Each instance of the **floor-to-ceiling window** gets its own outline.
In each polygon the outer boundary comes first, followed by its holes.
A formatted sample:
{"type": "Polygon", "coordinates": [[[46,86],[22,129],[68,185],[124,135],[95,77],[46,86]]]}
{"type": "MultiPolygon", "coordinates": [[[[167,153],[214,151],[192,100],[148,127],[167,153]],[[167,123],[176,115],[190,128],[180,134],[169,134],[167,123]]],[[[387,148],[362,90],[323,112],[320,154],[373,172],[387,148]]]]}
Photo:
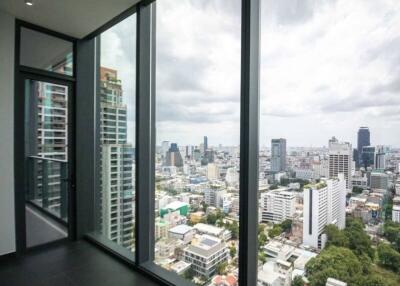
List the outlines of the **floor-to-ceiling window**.
{"type": "Polygon", "coordinates": [[[96,189],[96,199],[97,205],[95,209],[97,231],[105,238],[133,252],[135,248],[135,137],[135,107],[136,101],[135,97],[136,57],[136,15],[134,14],[102,33],[98,42],[100,46],[99,50],[98,83],[97,97],[99,138],[98,139],[98,183],[96,189]]]}
{"type": "Polygon", "coordinates": [[[399,129],[399,43],[400,5],[395,1],[272,1],[262,0],[261,5],[260,116],[259,245],[258,285],[338,285],[399,285],[398,267],[392,261],[399,261],[399,247],[395,237],[399,237],[399,220],[391,216],[399,209],[394,187],[398,175],[399,137],[395,131],[399,129]],[[338,284],[337,279],[348,284],[338,284]]]}
{"type": "Polygon", "coordinates": [[[241,9],[240,1],[177,1],[157,1],[156,32],[156,126],[155,183],[155,263],[199,285],[221,285],[221,283],[237,283],[238,271],[239,225],[239,171],[240,99],[241,9]]]}

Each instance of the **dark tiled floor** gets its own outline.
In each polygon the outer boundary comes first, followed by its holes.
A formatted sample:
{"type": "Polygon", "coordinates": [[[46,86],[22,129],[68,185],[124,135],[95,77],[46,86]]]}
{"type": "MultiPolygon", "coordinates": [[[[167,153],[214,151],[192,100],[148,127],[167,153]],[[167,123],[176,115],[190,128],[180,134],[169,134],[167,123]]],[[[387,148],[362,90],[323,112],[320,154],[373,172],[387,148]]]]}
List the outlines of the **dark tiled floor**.
{"type": "Polygon", "coordinates": [[[52,246],[45,250],[41,249],[35,250],[19,258],[12,257],[0,260],[0,285],[4,286],[89,286],[93,285],[98,286],[123,286],[128,285],[153,286],[158,285],[141,274],[134,271],[128,266],[124,264],[85,241],[80,241],[76,242],[68,242],[61,245],[52,246]]]}

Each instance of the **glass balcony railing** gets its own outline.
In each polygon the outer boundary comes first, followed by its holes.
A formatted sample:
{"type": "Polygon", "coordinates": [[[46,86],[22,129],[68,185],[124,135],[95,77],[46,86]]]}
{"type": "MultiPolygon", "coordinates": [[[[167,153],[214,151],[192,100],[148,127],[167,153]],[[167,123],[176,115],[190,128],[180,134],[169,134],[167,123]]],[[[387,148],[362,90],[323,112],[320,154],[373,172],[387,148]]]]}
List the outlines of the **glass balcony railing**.
{"type": "Polygon", "coordinates": [[[28,159],[28,184],[26,194],[26,200],[41,208],[45,211],[66,222],[68,221],[68,161],[34,156],[30,156],[28,159]]]}

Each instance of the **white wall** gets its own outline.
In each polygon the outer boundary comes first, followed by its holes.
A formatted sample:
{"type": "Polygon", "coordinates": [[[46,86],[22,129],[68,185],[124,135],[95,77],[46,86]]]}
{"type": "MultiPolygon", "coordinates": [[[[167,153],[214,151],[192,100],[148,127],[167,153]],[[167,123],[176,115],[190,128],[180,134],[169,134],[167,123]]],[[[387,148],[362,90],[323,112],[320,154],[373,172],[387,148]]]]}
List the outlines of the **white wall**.
{"type": "Polygon", "coordinates": [[[14,204],[14,173],[13,154],[14,150],[13,119],[14,114],[13,110],[14,92],[14,33],[15,19],[10,15],[0,11],[0,135],[0,227],[0,255],[15,251],[15,227],[14,204]]]}

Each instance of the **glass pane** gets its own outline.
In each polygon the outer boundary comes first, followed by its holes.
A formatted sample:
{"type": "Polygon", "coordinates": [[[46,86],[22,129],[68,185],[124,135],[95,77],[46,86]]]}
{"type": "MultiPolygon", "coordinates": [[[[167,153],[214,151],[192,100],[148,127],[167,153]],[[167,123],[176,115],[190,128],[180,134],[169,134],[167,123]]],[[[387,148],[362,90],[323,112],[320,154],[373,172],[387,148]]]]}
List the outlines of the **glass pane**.
{"type": "Polygon", "coordinates": [[[240,59],[241,1],[214,1],[164,0],[157,2],[156,54],[156,174],[155,204],[156,208],[155,235],[155,263],[199,285],[236,285],[238,274],[237,264],[239,219],[239,152],[240,130],[240,59]]]}
{"type": "Polygon", "coordinates": [[[259,201],[260,217],[258,242],[260,241],[258,279],[259,285],[399,285],[400,227],[398,214],[400,209],[399,148],[399,136],[394,130],[400,129],[399,112],[399,72],[400,6],[397,1],[294,1],[276,1],[262,0],[261,21],[261,72],[260,177],[259,201]]]}
{"type": "Polygon", "coordinates": [[[67,205],[66,198],[67,186],[62,179],[67,177],[68,149],[68,87],[66,86],[41,81],[27,80],[25,82],[26,108],[26,152],[30,164],[28,172],[31,177],[31,182],[38,180],[37,184],[35,183],[28,188],[31,195],[29,199],[57,216],[67,220],[67,205]]]}
{"type": "Polygon", "coordinates": [[[100,35],[101,45],[99,80],[100,120],[99,124],[100,130],[100,165],[99,184],[100,188],[96,194],[99,206],[96,210],[98,232],[111,241],[129,250],[134,252],[135,194],[135,84],[136,30],[136,15],[134,14],[100,35]]]}
{"type": "Polygon", "coordinates": [[[69,90],[68,86],[27,79],[25,83],[25,148],[27,177],[26,200],[26,238],[28,248],[66,237],[68,235],[66,226],[61,224],[50,216],[43,214],[48,213],[68,223],[68,135],[68,104],[69,90]],[[44,210],[44,213],[38,211],[37,208],[44,210]]]}
{"type": "Polygon", "coordinates": [[[45,70],[67,75],[72,76],[73,74],[73,46],[72,42],[67,41],[33,30],[22,27],[21,29],[20,48],[20,64],[26,66],[45,70]]]}

